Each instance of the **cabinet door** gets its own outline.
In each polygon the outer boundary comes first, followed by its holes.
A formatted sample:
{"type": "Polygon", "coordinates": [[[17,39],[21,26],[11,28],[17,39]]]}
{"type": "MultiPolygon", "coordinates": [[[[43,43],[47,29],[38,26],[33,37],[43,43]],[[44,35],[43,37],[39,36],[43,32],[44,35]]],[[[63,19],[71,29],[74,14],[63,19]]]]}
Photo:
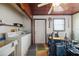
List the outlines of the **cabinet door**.
{"type": "Polygon", "coordinates": [[[45,43],[45,20],[35,20],[35,42],[36,44],[45,43]]]}
{"type": "Polygon", "coordinates": [[[15,42],[11,42],[13,43],[10,43],[0,48],[0,56],[7,56],[12,53],[15,49],[15,45],[14,47],[13,44],[15,42]]]}

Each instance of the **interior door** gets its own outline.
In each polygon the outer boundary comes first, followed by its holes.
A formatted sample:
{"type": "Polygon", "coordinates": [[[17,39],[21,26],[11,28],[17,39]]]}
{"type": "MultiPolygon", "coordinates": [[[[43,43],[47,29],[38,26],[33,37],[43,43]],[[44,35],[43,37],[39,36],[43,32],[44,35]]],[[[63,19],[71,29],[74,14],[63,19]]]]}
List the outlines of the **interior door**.
{"type": "Polygon", "coordinates": [[[45,26],[46,28],[45,24],[45,20],[35,20],[35,44],[41,44],[45,43],[45,26]]]}

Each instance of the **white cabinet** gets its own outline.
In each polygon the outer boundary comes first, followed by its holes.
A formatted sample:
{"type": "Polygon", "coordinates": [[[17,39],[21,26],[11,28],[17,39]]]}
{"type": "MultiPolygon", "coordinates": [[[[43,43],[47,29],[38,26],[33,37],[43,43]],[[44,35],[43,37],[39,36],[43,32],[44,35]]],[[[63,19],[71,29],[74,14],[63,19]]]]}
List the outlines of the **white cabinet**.
{"type": "Polygon", "coordinates": [[[15,48],[17,44],[17,40],[13,41],[10,43],[2,47],[0,47],[0,56],[7,56],[16,50],[15,49],[15,48]]]}
{"type": "Polygon", "coordinates": [[[18,40],[17,53],[18,56],[22,56],[26,55],[31,44],[31,34],[27,34],[23,36],[22,35],[21,39],[18,40]]]}

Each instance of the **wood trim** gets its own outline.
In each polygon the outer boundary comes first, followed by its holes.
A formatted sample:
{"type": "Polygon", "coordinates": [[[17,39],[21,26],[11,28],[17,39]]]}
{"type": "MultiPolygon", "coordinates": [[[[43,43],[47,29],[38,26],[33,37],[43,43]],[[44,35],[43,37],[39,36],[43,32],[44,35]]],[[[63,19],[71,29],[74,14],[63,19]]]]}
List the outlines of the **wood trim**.
{"type": "Polygon", "coordinates": [[[45,39],[45,43],[47,43],[47,35],[46,37],[47,33],[47,24],[46,23],[47,23],[46,19],[34,19],[34,32],[33,36],[34,34],[34,39],[33,40],[35,45],[35,20],[45,20],[45,39]]]}
{"type": "Polygon", "coordinates": [[[73,15],[71,15],[71,39],[74,40],[73,29],[73,15]]]}
{"type": "Polygon", "coordinates": [[[62,15],[74,15],[72,14],[32,14],[33,16],[36,15],[59,15],[57,16],[62,15]]]}
{"type": "Polygon", "coordinates": [[[79,13],[79,11],[76,12],[71,15],[77,14],[75,13],[79,13]]]}
{"type": "MultiPolygon", "coordinates": [[[[64,15],[32,15],[35,16],[66,16],[64,15]]],[[[69,15],[68,13],[67,15],[69,15]]],[[[72,15],[72,14],[71,13],[71,15],[72,15]]],[[[34,17],[34,19],[35,19],[35,18],[34,17]]],[[[44,19],[45,19],[45,18],[44,17],[44,19]]]]}
{"type": "Polygon", "coordinates": [[[77,11],[71,14],[31,14],[34,15],[73,15],[77,13],[79,13],[79,11],[77,11]]]}
{"type": "Polygon", "coordinates": [[[47,20],[45,18],[45,43],[47,43],[47,20]]]}
{"type": "Polygon", "coordinates": [[[34,45],[35,44],[34,39],[34,20],[35,19],[31,20],[31,30],[32,34],[30,35],[32,35],[31,37],[32,41],[31,39],[31,44],[34,45]]]}
{"type": "Polygon", "coordinates": [[[65,23],[65,18],[53,18],[53,31],[61,32],[65,31],[65,26],[66,28],[65,24],[66,22],[65,23]],[[60,19],[64,20],[64,30],[54,30],[54,19],[60,19]]]}

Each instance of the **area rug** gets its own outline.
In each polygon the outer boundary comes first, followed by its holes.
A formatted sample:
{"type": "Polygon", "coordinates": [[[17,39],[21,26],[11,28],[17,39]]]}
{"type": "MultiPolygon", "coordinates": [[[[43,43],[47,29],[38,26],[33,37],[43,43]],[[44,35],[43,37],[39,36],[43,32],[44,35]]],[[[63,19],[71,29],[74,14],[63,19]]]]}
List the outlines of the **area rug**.
{"type": "Polygon", "coordinates": [[[47,47],[43,44],[37,44],[36,47],[36,56],[48,56],[48,51],[47,47]]]}

